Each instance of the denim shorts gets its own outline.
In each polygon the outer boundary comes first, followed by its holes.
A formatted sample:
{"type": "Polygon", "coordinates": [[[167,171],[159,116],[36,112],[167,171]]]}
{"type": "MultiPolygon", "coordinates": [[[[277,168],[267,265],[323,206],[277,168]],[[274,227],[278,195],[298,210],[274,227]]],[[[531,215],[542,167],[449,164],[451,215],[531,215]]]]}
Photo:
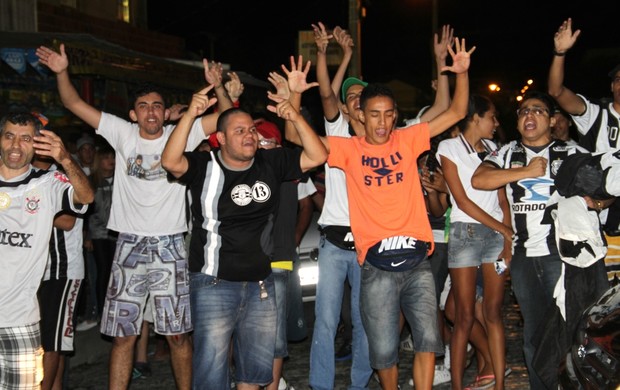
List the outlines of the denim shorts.
{"type": "Polygon", "coordinates": [[[365,262],[362,268],[360,302],[362,319],[368,340],[371,366],[376,369],[382,369],[391,367],[398,363],[398,357],[400,338],[399,320],[401,309],[411,328],[415,351],[441,353],[443,348],[437,321],[437,304],[435,294],[435,286],[430,264],[427,259],[411,270],[398,272],[383,271],[365,262]]]}
{"type": "Polygon", "coordinates": [[[494,230],[482,224],[476,223],[452,222],[450,226],[450,232],[448,244],[448,267],[453,268],[476,267],[484,263],[492,263],[497,260],[503,248],[504,241],[502,235],[494,230]]]}
{"type": "Polygon", "coordinates": [[[290,271],[285,269],[273,268],[272,273],[274,279],[277,313],[277,325],[275,351],[275,358],[284,358],[288,356],[288,352],[287,347],[288,343],[287,336],[287,297],[288,283],[290,271]]]}
{"type": "Polygon", "coordinates": [[[101,333],[114,337],[132,336],[140,334],[147,298],[153,300],[154,331],[162,335],[176,335],[190,332],[192,328],[190,305],[188,266],[185,248],[182,234],[158,236],[141,236],[122,232],[118,237],[117,244],[101,320],[101,333]]]}
{"type": "Polygon", "coordinates": [[[259,282],[235,282],[222,280],[202,273],[190,273],[192,314],[194,324],[193,347],[193,389],[230,389],[229,364],[229,354],[231,342],[235,367],[234,374],[235,382],[264,386],[272,382],[272,368],[275,348],[277,315],[274,282],[271,275],[262,282],[266,296],[261,296],[261,288],[259,282]]]}

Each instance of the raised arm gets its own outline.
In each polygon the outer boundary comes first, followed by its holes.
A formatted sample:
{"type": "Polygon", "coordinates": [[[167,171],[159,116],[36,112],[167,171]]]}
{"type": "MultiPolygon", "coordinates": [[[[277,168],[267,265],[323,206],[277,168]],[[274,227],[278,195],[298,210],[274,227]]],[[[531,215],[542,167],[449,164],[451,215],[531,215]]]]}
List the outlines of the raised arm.
{"type": "Polygon", "coordinates": [[[324,116],[326,118],[330,120],[336,117],[339,112],[337,93],[334,93],[330,81],[327,63],[327,49],[329,44],[329,40],[333,36],[328,34],[324,25],[320,21],[317,25],[312,25],[313,30],[317,47],[317,54],[316,73],[324,116]]]}
{"type": "Polygon", "coordinates": [[[484,190],[494,190],[516,181],[527,178],[532,178],[544,176],[547,168],[547,159],[540,157],[533,157],[527,166],[518,168],[501,169],[488,162],[482,162],[472,176],[472,186],[477,189],[484,190]]]}
{"type": "Polygon", "coordinates": [[[244,92],[244,86],[236,72],[229,72],[228,75],[230,79],[224,84],[229,97],[233,105],[234,106],[238,106],[239,98],[244,92]]]}
{"type": "Polygon", "coordinates": [[[192,99],[188,108],[182,116],[167,142],[161,157],[162,166],[170,173],[177,178],[181,176],[187,171],[188,167],[187,159],[184,155],[188,137],[193,123],[196,118],[201,115],[210,107],[216,103],[216,98],[209,98],[207,94],[214,86],[210,85],[193,95],[192,99]]]}
{"type": "Polygon", "coordinates": [[[205,74],[205,79],[209,84],[213,85],[213,89],[217,98],[217,104],[218,112],[221,112],[234,106],[225,88],[223,81],[223,67],[221,63],[213,61],[210,64],[207,59],[203,59],[204,70],[205,74]]]}
{"type": "Polygon", "coordinates": [[[332,90],[337,97],[339,96],[340,90],[349,64],[353,54],[354,43],[350,34],[339,26],[336,26],[333,31],[333,36],[343,51],[343,57],[333,78],[331,84],[332,90]]]}
{"type": "Polygon", "coordinates": [[[94,128],[98,128],[101,117],[101,112],[82,99],[71,82],[68,71],[69,62],[65,50],[65,45],[61,44],[59,53],[45,46],[41,46],[35,51],[41,63],[45,65],[56,74],[57,82],[57,86],[61,100],[65,108],[69,110],[90,126],[94,128]]]}
{"type": "MultiPolygon", "coordinates": [[[[289,94],[288,100],[296,111],[300,113],[301,107],[301,99],[302,93],[311,88],[319,85],[318,81],[310,83],[306,81],[308,72],[310,71],[311,62],[307,60],[305,68],[303,64],[303,57],[299,56],[296,63],[294,57],[290,56],[290,70],[283,65],[281,67],[287,77],[287,81],[289,94]]],[[[302,141],[299,137],[299,134],[290,121],[285,121],[285,135],[286,139],[298,145],[302,145],[302,141]]],[[[283,95],[267,94],[274,102],[279,103],[283,101],[283,95]]]]}
{"type": "Polygon", "coordinates": [[[572,31],[572,19],[569,18],[563,22],[554,36],[554,52],[548,78],[548,92],[567,113],[574,115],[581,115],[586,109],[584,101],[573,92],[564,86],[565,60],[567,52],[572,48],[581,32],[580,30],[572,31]]]}
{"type": "Polygon", "coordinates": [[[217,110],[200,118],[206,138],[216,131],[216,126],[219,113],[234,106],[224,86],[222,74],[223,68],[221,63],[213,61],[210,64],[207,59],[203,59],[204,73],[206,82],[213,87],[213,90],[217,99],[217,110]]]}
{"type": "Polygon", "coordinates": [[[267,107],[270,111],[276,113],[280,117],[291,123],[297,131],[303,151],[300,158],[300,166],[303,172],[305,172],[324,163],[327,159],[328,155],[327,151],[321,140],[297,109],[293,105],[289,100],[279,102],[276,106],[271,105],[267,107]]]}
{"type": "Polygon", "coordinates": [[[437,85],[434,103],[428,110],[426,110],[420,118],[423,123],[433,119],[449,108],[450,102],[449,79],[447,74],[441,70],[446,66],[446,61],[448,54],[448,49],[453,43],[453,29],[448,25],[444,25],[442,28],[442,34],[440,40],[438,34],[434,34],[434,52],[437,70],[437,85]]]}
{"type": "Polygon", "coordinates": [[[48,130],[40,130],[41,136],[34,136],[34,148],[37,155],[50,157],[60,164],[74,189],[72,199],[74,204],[89,204],[93,202],[94,198],[94,192],[87,177],[81,168],[66,149],[60,137],[53,132],[48,130]]]}
{"type": "Polygon", "coordinates": [[[469,96],[469,88],[468,69],[470,65],[470,59],[471,55],[475,49],[475,45],[471,50],[467,51],[465,43],[465,39],[460,40],[455,38],[456,53],[449,45],[448,50],[452,58],[453,62],[452,66],[444,66],[440,71],[451,71],[456,73],[456,84],[453,99],[448,109],[434,119],[429,122],[430,138],[436,136],[449,128],[466,115],[469,96]]]}

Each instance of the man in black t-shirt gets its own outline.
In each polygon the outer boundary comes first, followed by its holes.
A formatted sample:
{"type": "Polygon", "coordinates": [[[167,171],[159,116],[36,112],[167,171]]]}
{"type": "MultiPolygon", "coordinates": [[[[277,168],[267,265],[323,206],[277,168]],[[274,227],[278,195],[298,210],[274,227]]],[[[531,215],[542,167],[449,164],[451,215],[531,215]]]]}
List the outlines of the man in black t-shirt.
{"type": "Polygon", "coordinates": [[[206,95],[208,87],[193,96],[189,107],[170,138],[162,155],[162,164],[172,175],[188,185],[192,195],[193,228],[189,259],[192,316],[194,321],[193,388],[229,388],[228,350],[232,339],[235,368],[235,382],[256,389],[271,383],[275,341],[276,321],[275,298],[268,246],[279,196],[281,182],[300,178],[302,173],[323,163],[328,154],[318,137],[299,113],[286,100],[271,109],[294,125],[303,141],[304,148],[300,150],[281,148],[270,150],[258,150],[258,137],[255,124],[249,114],[237,107],[220,113],[217,126],[217,138],[221,149],[205,153],[197,152],[183,153],[192,121],[214,103],[206,95]]]}

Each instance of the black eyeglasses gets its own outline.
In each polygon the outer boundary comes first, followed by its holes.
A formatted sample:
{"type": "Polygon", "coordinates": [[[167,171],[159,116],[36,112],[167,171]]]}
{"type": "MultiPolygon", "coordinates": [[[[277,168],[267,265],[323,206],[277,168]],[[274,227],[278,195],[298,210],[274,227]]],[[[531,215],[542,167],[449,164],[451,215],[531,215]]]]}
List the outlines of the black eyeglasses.
{"type": "Polygon", "coordinates": [[[542,116],[546,114],[548,115],[549,114],[549,110],[545,108],[541,107],[525,107],[527,108],[522,108],[517,110],[517,116],[521,117],[526,116],[531,113],[535,116],[542,116]]]}

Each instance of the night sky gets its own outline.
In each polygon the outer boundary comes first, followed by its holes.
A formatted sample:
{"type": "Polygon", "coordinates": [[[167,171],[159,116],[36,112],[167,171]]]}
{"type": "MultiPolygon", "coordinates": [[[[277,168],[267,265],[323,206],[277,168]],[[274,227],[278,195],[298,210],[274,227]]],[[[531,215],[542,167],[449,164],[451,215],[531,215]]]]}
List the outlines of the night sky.
{"type": "MultiPolygon", "coordinates": [[[[468,45],[476,45],[477,49],[473,56],[471,69],[472,91],[492,81],[498,82],[508,90],[520,89],[528,78],[533,78],[540,89],[545,89],[546,76],[552,54],[554,33],[565,18],[572,17],[574,27],[582,30],[581,37],[568,55],[566,84],[574,90],[598,97],[609,96],[609,80],[606,73],[620,60],[620,0],[563,1],[549,0],[494,1],[472,0],[438,0],[438,25],[449,23],[455,28],[455,35],[466,38],[468,45]],[[591,62],[593,49],[614,48],[612,56],[591,62]]],[[[148,2],[150,29],[187,38],[187,47],[199,60],[202,56],[231,64],[233,70],[242,70],[264,80],[270,70],[279,70],[279,64],[288,63],[288,55],[295,54],[297,30],[311,28],[311,24],[322,20],[330,29],[336,25],[347,28],[348,0],[267,1],[209,0],[176,0],[172,8],[169,2],[148,2]]],[[[421,88],[429,88],[432,70],[431,45],[431,0],[365,0],[367,15],[362,24],[362,72],[365,80],[386,82],[397,78],[421,88]]]]}

